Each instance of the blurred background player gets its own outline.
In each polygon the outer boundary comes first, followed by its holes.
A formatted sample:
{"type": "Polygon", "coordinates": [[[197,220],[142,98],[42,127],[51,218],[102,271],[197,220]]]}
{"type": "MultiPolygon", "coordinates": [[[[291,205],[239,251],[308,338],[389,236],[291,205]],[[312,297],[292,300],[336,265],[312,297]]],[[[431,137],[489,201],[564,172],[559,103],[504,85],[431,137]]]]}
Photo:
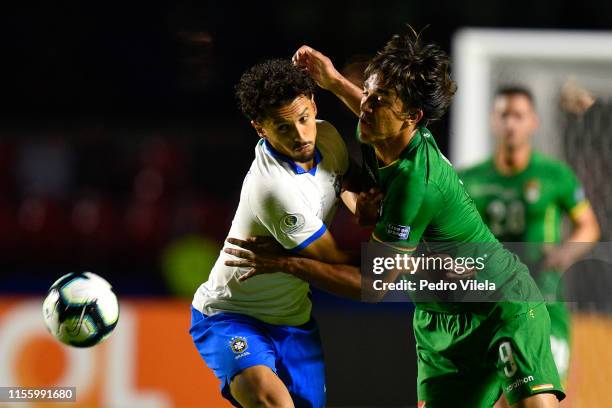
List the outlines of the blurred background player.
{"type": "MultiPolygon", "coordinates": [[[[503,391],[511,403],[521,407],[555,407],[564,396],[550,349],[548,313],[537,289],[525,266],[499,244],[484,224],[448,160],[443,156],[426,124],[443,116],[455,91],[455,85],[450,77],[448,56],[435,44],[421,44],[419,35],[413,31],[405,36],[395,35],[373,59],[366,70],[363,92],[337,71],[328,57],[307,46],[300,47],[293,60],[306,68],[320,86],[333,92],[359,117],[358,134],[364,148],[364,177],[379,186],[385,195],[371,240],[382,243],[400,253],[412,254],[421,240],[431,243],[484,243],[488,255],[486,267],[475,275],[482,281],[486,279],[498,284],[501,300],[518,290],[522,297],[513,301],[473,303],[465,302],[417,302],[414,318],[414,331],[417,343],[418,371],[417,387],[420,407],[491,407],[503,391]],[[456,395],[464,396],[459,402],[456,395]]],[[[251,268],[250,276],[282,270],[319,286],[339,281],[360,291],[360,269],[347,265],[335,265],[275,252],[247,241],[233,240],[245,250],[227,248],[226,252],[242,257],[241,261],[227,261],[230,265],[251,268]]]]}
{"type": "MultiPolygon", "coordinates": [[[[235,90],[240,106],[261,139],[255,149],[255,159],[243,183],[240,201],[228,236],[243,238],[254,235],[270,237],[292,253],[318,257],[331,262],[349,262],[348,257],[335,258],[335,244],[326,226],[330,224],[341,194],[342,181],[349,168],[348,154],[342,138],[331,124],[316,119],[317,109],[313,97],[315,85],[308,75],[288,61],[272,60],[257,65],[245,72],[235,90]]],[[[196,346],[207,364],[221,381],[222,395],[238,407],[323,407],[325,403],[325,375],[318,327],[312,319],[308,283],[286,273],[275,273],[245,281],[238,280],[245,269],[225,265],[231,256],[222,251],[208,280],[200,286],[193,299],[191,333],[196,346]]]]}
{"type": "MultiPolygon", "coordinates": [[[[491,121],[496,143],[494,155],[482,163],[461,172],[460,176],[483,218],[491,230],[500,241],[534,243],[539,245],[523,245],[519,252],[523,261],[527,264],[546,300],[551,320],[551,347],[561,379],[566,381],[570,356],[570,315],[567,306],[563,301],[563,289],[560,285],[562,273],[590,249],[599,238],[600,230],[594,213],[574,172],[563,162],[543,155],[532,148],[532,140],[539,123],[531,91],[522,87],[504,87],[497,91],[494,99],[491,121]],[[571,233],[562,240],[562,221],[565,214],[571,219],[571,233]]],[[[565,109],[574,113],[582,113],[593,104],[593,100],[585,91],[569,83],[564,89],[562,102],[565,109]]]]}

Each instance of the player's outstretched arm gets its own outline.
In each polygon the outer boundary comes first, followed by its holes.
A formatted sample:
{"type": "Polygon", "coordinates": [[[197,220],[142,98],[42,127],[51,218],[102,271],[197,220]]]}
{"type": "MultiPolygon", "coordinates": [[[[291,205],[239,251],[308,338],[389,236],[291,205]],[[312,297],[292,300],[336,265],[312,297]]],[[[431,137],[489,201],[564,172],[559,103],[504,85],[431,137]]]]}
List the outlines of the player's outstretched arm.
{"type": "Polygon", "coordinates": [[[295,256],[289,256],[287,252],[275,250],[263,242],[257,243],[257,238],[253,237],[245,241],[232,238],[228,238],[228,242],[238,246],[243,249],[225,248],[224,251],[239,258],[234,260],[228,260],[224,263],[228,266],[251,268],[238,279],[244,281],[254,276],[267,273],[284,272],[295,276],[321,289],[336,295],[358,300],[361,296],[361,276],[358,267],[350,265],[336,264],[329,264],[317,260],[295,256]]]}
{"type": "MultiPolygon", "coordinates": [[[[359,267],[345,264],[331,264],[308,258],[292,256],[276,246],[271,246],[268,239],[261,240],[256,237],[252,237],[245,240],[228,238],[228,242],[241,248],[224,248],[225,252],[238,258],[225,261],[225,265],[250,269],[237,279],[244,281],[254,276],[269,273],[282,272],[290,274],[311,284],[320,289],[336,295],[356,300],[364,300],[368,302],[380,302],[384,297],[387,290],[364,290],[362,279],[359,267]]],[[[430,272],[417,269],[413,271],[409,268],[401,270],[394,269],[378,277],[386,283],[395,282],[401,274],[430,274],[430,272]]],[[[475,270],[471,270],[458,272],[453,270],[439,271],[437,277],[452,280],[472,278],[475,270]]],[[[433,255],[445,258],[449,256],[445,254],[433,255]]]]}
{"type": "MultiPolygon", "coordinates": [[[[305,247],[299,250],[286,250],[272,238],[259,236],[250,237],[245,240],[229,237],[227,242],[258,254],[267,255],[290,256],[298,256],[313,259],[332,264],[359,264],[360,258],[358,251],[349,251],[340,249],[329,231],[325,231],[325,233],[305,247]]],[[[278,272],[278,270],[271,270],[271,272],[278,272]]],[[[225,252],[233,254],[230,250],[225,252]]],[[[272,266],[277,266],[273,262],[272,266]]],[[[228,265],[232,267],[238,265],[228,265]]]]}
{"type": "Polygon", "coordinates": [[[358,267],[350,265],[337,264],[333,265],[311,259],[295,257],[297,258],[289,258],[285,266],[286,272],[308,282],[318,288],[339,296],[346,297],[355,300],[360,300],[361,296],[361,275],[358,267]]]}
{"type": "Polygon", "coordinates": [[[306,45],[304,45],[297,50],[292,59],[296,65],[304,68],[321,88],[331,91],[347,105],[352,112],[359,116],[360,114],[360,104],[362,96],[361,90],[338,72],[329,58],[320,52],[306,45]]]}

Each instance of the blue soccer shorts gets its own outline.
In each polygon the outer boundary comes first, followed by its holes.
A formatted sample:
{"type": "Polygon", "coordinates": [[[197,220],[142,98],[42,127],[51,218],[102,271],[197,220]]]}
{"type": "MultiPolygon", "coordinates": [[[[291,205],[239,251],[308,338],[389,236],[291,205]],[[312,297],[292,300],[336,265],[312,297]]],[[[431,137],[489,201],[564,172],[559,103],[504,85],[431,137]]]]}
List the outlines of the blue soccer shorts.
{"type": "Polygon", "coordinates": [[[319,408],[325,406],[326,397],[323,355],[318,327],[313,319],[301,326],[272,325],[245,315],[234,313],[219,313],[209,317],[192,307],[191,312],[192,317],[190,333],[198,351],[220,381],[222,395],[236,407],[241,406],[231,395],[229,386],[233,378],[246,368],[258,365],[268,366],[283,381],[293,399],[296,408],[319,408]]]}

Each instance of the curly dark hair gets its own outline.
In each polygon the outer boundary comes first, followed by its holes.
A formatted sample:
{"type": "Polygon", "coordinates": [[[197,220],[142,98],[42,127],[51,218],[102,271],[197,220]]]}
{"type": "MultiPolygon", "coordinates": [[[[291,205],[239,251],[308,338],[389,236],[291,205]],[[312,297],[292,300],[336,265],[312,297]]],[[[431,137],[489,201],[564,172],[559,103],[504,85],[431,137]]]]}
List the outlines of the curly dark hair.
{"type": "Polygon", "coordinates": [[[310,98],[314,93],[315,83],[306,72],[293,65],[289,60],[278,59],[264,61],[250,68],[244,73],[235,88],[235,93],[240,110],[251,120],[262,121],[269,113],[270,109],[277,108],[291,101],[297,97],[303,95],[310,98]]]}
{"type": "Polygon", "coordinates": [[[410,32],[404,35],[394,35],[381,51],[377,53],[366,69],[365,74],[366,78],[373,74],[379,74],[383,84],[395,90],[400,98],[408,109],[419,109],[423,111],[423,119],[425,123],[440,119],[445,113],[456,90],[456,85],[450,75],[450,62],[446,53],[438,46],[434,44],[421,45],[420,36],[410,27],[410,32]]]}

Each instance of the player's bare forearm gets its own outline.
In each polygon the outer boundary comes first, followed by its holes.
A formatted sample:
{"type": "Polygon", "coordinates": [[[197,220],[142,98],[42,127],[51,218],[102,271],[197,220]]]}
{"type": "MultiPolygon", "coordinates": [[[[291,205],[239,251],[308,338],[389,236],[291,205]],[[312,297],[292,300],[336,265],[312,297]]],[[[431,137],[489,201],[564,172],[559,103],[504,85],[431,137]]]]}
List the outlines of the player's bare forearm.
{"type": "Polygon", "coordinates": [[[320,289],[336,295],[356,300],[360,300],[361,296],[361,275],[358,267],[349,265],[341,265],[337,264],[333,265],[311,259],[298,257],[292,257],[287,259],[283,266],[284,272],[291,274],[307,282],[320,289]]]}
{"type": "Polygon", "coordinates": [[[347,251],[338,247],[332,235],[328,230],[319,238],[298,253],[300,254],[298,255],[331,264],[359,264],[359,254],[354,251],[347,251]]]}
{"type": "Polygon", "coordinates": [[[362,97],[362,90],[356,86],[343,76],[338,73],[333,82],[329,90],[335,94],[355,115],[360,116],[360,104],[362,97]]]}

